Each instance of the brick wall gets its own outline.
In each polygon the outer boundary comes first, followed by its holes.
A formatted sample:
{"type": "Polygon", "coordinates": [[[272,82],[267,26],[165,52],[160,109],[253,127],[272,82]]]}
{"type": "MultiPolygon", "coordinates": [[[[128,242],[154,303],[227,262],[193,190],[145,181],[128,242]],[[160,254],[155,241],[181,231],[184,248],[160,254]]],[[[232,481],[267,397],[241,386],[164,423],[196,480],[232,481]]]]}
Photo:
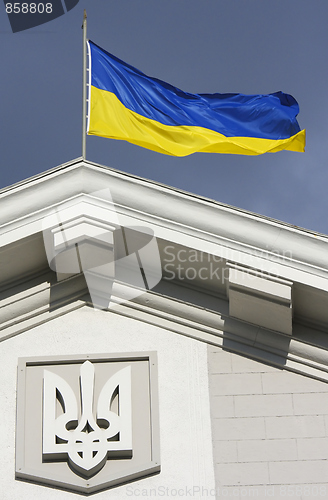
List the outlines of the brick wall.
{"type": "Polygon", "coordinates": [[[266,365],[236,354],[209,346],[208,351],[209,358],[211,410],[217,498],[292,498],[300,500],[319,498],[328,499],[328,384],[294,373],[266,365]]]}

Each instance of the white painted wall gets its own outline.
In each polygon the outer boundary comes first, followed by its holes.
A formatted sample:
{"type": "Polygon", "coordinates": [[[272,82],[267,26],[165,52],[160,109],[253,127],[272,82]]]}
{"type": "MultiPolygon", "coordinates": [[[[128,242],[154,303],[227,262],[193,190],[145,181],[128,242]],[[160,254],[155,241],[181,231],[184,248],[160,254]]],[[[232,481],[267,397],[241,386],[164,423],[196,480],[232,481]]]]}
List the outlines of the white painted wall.
{"type": "Polygon", "coordinates": [[[328,384],[299,374],[275,368],[215,347],[209,347],[211,408],[213,423],[214,455],[218,498],[241,498],[278,499],[289,498],[301,500],[328,499],[328,384]]]}
{"type": "Polygon", "coordinates": [[[162,472],[158,475],[96,494],[94,498],[106,499],[175,497],[212,499],[237,498],[291,498],[301,500],[328,497],[328,387],[326,383],[287,371],[278,369],[171,332],[112,312],[96,311],[91,308],[83,307],[5,341],[1,345],[0,373],[2,385],[0,400],[1,415],[0,500],[30,500],[82,498],[80,495],[21,481],[14,479],[16,404],[15,399],[17,357],[157,350],[158,354],[161,446],[162,472]],[[210,381],[207,372],[207,348],[209,353],[210,381]],[[212,447],[212,434],[214,445],[214,465],[212,447]],[[211,410],[208,386],[210,382],[211,410]],[[212,433],[210,418],[210,412],[212,416],[212,433]]]}
{"type": "Polygon", "coordinates": [[[204,343],[169,332],[163,329],[121,316],[113,312],[96,311],[91,308],[83,307],[2,342],[0,372],[2,389],[0,396],[1,419],[0,438],[2,452],[0,456],[0,500],[44,500],[82,498],[79,494],[62,491],[35,484],[15,480],[15,437],[17,357],[140,351],[157,351],[159,370],[160,437],[162,470],[160,474],[155,476],[99,493],[94,494],[93,498],[101,499],[170,497],[175,496],[189,498],[192,491],[193,498],[213,499],[215,490],[208,384],[207,357],[207,347],[204,343]]]}

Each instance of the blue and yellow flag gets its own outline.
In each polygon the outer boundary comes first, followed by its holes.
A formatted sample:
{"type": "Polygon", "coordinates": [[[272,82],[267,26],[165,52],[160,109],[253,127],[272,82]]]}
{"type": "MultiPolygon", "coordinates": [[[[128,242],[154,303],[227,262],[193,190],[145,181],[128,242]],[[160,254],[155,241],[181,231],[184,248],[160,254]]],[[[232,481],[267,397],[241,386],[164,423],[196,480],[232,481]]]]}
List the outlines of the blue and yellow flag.
{"type": "Polygon", "coordinates": [[[296,118],[299,111],[298,103],[292,96],[281,92],[265,95],[221,94],[191,94],[183,91],[155,78],[151,78],[105,51],[90,41],[89,46],[89,65],[91,76],[88,128],[88,134],[122,140],[165,154],[177,156],[184,156],[197,152],[255,155],[283,150],[304,152],[305,142],[305,130],[301,131],[296,118]]]}

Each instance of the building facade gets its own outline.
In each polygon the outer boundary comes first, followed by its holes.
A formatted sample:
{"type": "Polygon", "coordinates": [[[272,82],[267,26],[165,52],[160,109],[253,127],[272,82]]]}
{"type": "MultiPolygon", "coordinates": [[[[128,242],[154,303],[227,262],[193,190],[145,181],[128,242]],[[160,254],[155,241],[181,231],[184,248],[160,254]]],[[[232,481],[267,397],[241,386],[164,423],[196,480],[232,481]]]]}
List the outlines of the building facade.
{"type": "Polygon", "coordinates": [[[0,273],[1,395],[2,441],[0,493],[3,500],[75,498],[88,494],[100,499],[139,497],[222,498],[328,498],[328,271],[328,237],[79,159],[0,191],[0,273]]]}

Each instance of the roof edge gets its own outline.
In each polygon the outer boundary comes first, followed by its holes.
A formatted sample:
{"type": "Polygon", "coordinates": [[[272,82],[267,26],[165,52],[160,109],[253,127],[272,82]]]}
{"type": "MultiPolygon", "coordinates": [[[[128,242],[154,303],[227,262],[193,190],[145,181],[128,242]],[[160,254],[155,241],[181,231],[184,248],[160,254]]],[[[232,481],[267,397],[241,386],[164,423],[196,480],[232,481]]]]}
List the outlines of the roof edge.
{"type": "Polygon", "coordinates": [[[137,180],[143,183],[161,188],[177,194],[229,210],[253,217],[289,228],[294,231],[298,231],[312,235],[328,238],[326,234],[299,226],[277,219],[245,209],[231,205],[187,191],[152,180],[103,165],[87,160],[82,157],[78,157],[74,159],[23,180],[6,187],[0,189],[0,196],[16,189],[28,185],[32,182],[46,178],[61,171],[85,166],[93,168],[107,171],[124,178],[137,180]]]}

